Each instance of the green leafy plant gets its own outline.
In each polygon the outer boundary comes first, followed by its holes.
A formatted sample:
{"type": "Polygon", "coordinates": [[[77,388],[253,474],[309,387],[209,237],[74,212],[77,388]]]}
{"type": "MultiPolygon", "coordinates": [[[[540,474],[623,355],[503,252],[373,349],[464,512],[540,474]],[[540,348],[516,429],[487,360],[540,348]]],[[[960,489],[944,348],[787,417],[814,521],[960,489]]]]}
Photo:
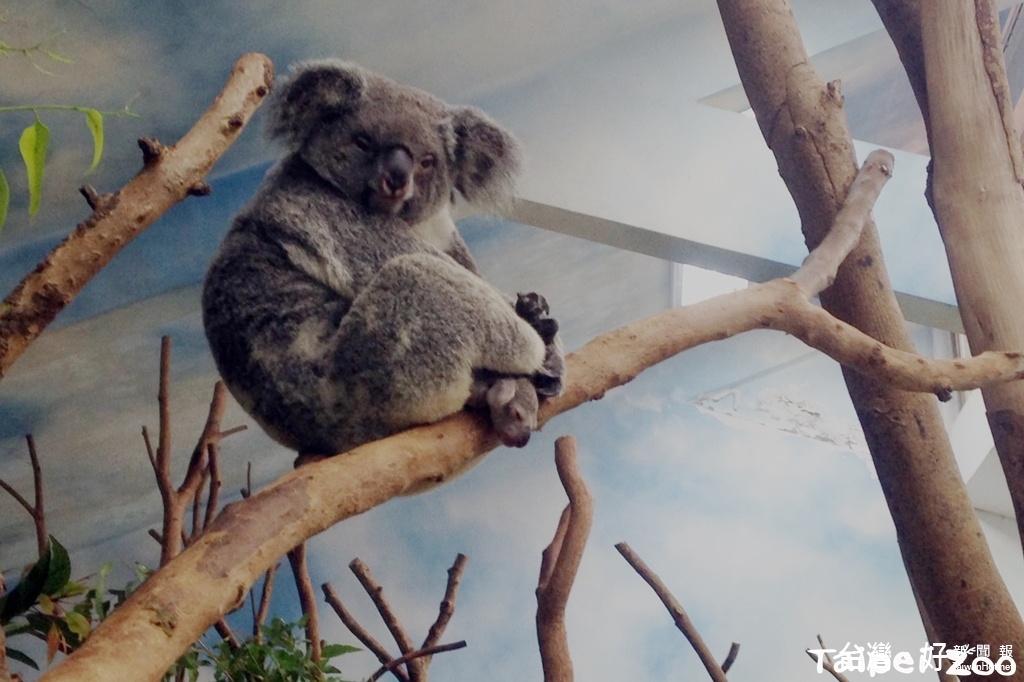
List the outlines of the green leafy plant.
{"type": "MultiPolygon", "coordinates": [[[[137,576],[123,588],[108,590],[106,585],[112,565],[105,564],[94,577],[79,581],[71,580],[71,564],[67,550],[51,536],[46,550],[38,560],[27,569],[16,586],[0,598],[0,620],[7,640],[24,634],[46,642],[46,665],[50,663],[58,652],[68,654],[78,648],[97,625],[126,600],[151,572],[147,567],[136,565],[137,576]]],[[[304,637],[305,617],[291,622],[276,617],[261,627],[259,635],[247,639],[235,648],[226,640],[211,647],[200,641],[192,646],[166,675],[164,679],[197,681],[201,668],[212,669],[215,682],[304,682],[310,680],[329,682],[345,682],[330,660],[359,649],[348,645],[332,644],[323,647],[320,662],[313,662],[311,651],[304,637]]],[[[24,651],[7,645],[7,657],[37,670],[41,669],[40,664],[24,651]]]]}
{"type": "MultiPolygon", "coordinates": [[[[333,658],[359,650],[355,647],[337,644],[324,646],[319,663],[313,661],[311,651],[304,637],[305,617],[292,623],[276,617],[261,627],[259,636],[249,638],[234,650],[228,641],[223,641],[207,654],[210,659],[199,663],[213,666],[215,682],[304,682],[310,680],[323,680],[329,682],[345,682],[337,675],[341,672],[330,662],[333,658]]],[[[194,682],[195,676],[189,678],[194,682]]]]}

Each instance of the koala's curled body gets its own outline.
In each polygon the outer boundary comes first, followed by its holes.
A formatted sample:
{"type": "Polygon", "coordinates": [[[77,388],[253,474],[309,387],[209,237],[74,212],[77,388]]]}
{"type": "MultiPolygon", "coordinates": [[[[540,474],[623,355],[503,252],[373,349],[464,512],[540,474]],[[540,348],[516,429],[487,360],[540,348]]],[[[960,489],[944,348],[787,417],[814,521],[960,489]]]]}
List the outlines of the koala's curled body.
{"type": "Polygon", "coordinates": [[[275,94],[270,107],[270,135],[285,139],[289,153],[272,169],[250,204],[239,214],[209,268],[203,291],[204,326],[220,373],[236,398],[274,439],[304,454],[334,454],[420,423],[430,423],[460,410],[476,391],[476,373],[531,379],[546,396],[559,392],[564,364],[558,339],[544,339],[505,296],[481,277],[448,212],[455,190],[471,202],[492,204],[506,196],[517,167],[518,150],[514,138],[475,109],[451,106],[438,99],[343,62],[325,61],[302,64],[275,94]]]}

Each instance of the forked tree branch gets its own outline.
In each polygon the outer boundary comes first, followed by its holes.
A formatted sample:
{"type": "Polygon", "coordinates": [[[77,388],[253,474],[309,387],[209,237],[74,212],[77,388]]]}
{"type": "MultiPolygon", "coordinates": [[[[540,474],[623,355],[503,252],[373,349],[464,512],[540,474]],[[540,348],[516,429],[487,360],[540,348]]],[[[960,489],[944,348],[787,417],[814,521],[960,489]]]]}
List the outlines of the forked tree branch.
{"type": "MultiPolygon", "coordinates": [[[[213,623],[240,602],[259,575],[300,542],[341,521],[396,497],[441,483],[472,465],[500,442],[481,416],[463,412],[435,424],[415,428],[294,470],[250,498],[229,505],[200,538],[145,583],[97,629],[79,650],[45,676],[43,680],[155,680],[213,623]],[[124,649],[122,642],[133,641],[133,648],[124,649]]],[[[760,327],[787,331],[843,363],[907,389],[939,393],[1019,378],[1024,374],[1024,361],[1018,353],[996,353],[955,361],[937,361],[891,350],[816,308],[796,280],[780,279],[682,308],[672,309],[600,336],[567,358],[568,380],[563,394],[543,404],[537,421],[542,426],[553,417],[633,380],[640,372],[687,349],[760,327]]],[[[863,173],[880,173],[887,163],[864,166],[863,173]]]]}
{"type": "Polygon", "coordinates": [[[371,599],[399,647],[401,654],[396,658],[364,628],[346,608],[328,582],[322,586],[326,600],[349,631],[373,653],[382,665],[369,679],[375,680],[389,672],[402,682],[422,682],[426,681],[431,658],[434,654],[459,649],[467,646],[465,641],[446,644],[437,644],[452,616],[462,573],[468,558],[460,553],[450,569],[444,597],[440,605],[438,617],[430,628],[422,646],[416,649],[397,616],[383,596],[383,589],[372,575],[367,565],[358,558],[349,563],[350,568],[371,599]]]}
{"type": "Polygon", "coordinates": [[[555,462],[559,478],[570,501],[562,514],[553,540],[543,552],[536,596],[538,604],[536,622],[539,646],[545,682],[570,682],[574,679],[565,621],[565,611],[570,591],[579,567],[592,524],[594,509],[594,500],[586,485],[578,465],[576,442],[572,436],[561,436],[556,442],[555,462]]]}
{"type": "MultiPolygon", "coordinates": [[[[46,521],[42,472],[33,435],[29,434],[26,438],[33,478],[34,500],[32,504],[11,485],[0,478],[0,487],[4,490],[24,508],[32,518],[36,532],[38,557],[42,557],[46,551],[49,542],[49,538],[46,526],[46,521]]],[[[4,592],[0,590],[0,596],[4,592]]]]}

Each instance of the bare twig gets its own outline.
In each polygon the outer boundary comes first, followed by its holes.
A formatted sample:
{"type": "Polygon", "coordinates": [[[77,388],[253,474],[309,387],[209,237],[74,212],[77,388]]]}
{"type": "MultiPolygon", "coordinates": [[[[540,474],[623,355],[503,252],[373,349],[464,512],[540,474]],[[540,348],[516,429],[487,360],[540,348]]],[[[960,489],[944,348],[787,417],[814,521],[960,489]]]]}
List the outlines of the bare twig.
{"type": "Polygon", "coordinates": [[[734,663],[738,655],[740,646],[738,642],[733,642],[726,657],[723,661],[721,665],[723,673],[727,673],[734,663]]]}
{"type": "Polygon", "coordinates": [[[813,661],[814,660],[819,666],[819,673],[822,670],[829,672],[838,682],[850,682],[847,677],[835,669],[833,660],[826,647],[820,634],[817,637],[820,648],[817,652],[809,649],[805,651],[813,661]]]}
{"type": "Polygon", "coordinates": [[[266,621],[268,615],[275,576],[277,568],[277,564],[273,564],[264,575],[264,581],[258,606],[253,611],[253,635],[261,639],[261,627],[266,621]]]}
{"type": "MultiPolygon", "coordinates": [[[[369,632],[365,630],[345,607],[330,584],[326,583],[321,586],[326,600],[349,631],[372,653],[377,657],[378,661],[385,665],[395,659],[381,643],[376,640],[369,632]]],[[[395,669],[390,671],[403,682],[408,682],[408,675],[402,669],[395,669]]]]}
{"type": "Polygon", "coordinates": [[[142,170],[116,193],[116,200],[97,202],[95,210],[18,285],[0,305],[0,379],[27,347],[56,316],[119,251],[172,206],[186,197],[199,185],[212,166],[238,136],[271,88],[274,67],[265,56],[249,52],[235,63],[228,83],[208,110],[185,136],[174,145],[165,147],[155,160],[147,157],[142,170]]]}
{"type": "MultiPolygon", "coordinates": [[[[368,566],[361,560],[356,558],[348,565],[374,604],[379,614],[398,646],[401,656],[413,652],[416,648],[411,639],[405,631],[383,594],[383,589],[373,576],[368,566]]],[[[410,679],[415,681],[419,666],[419,660],[413,660],[408,667],[410,679]]]]}
{"type": "Polygon", "coordinates": [[[240,492],[242,498],[247,499],[252,495],[252,465],[251,461],[247,463],[246,472],[246,485],[240,492]]]}
{"type": "Polygon", "coordinates": [[[365,563],[357,558],[350,563],[351,569],[373,602],[400,649],[401,655],[394,658],[382,644],[370,635],[344,606],[330,584],[325,583],[322,587],[326,600],[350,632],[374,654],[382,666],[370,679],[376,680],[385,673],[390,672],[404,682],[426,681],[432,654],[464,647],[465,642],[443,645],[437,644],[453,614],[459,585],[467,560],[465,555],[459,553],[449,571],[445,594],[440,604],[438,617],[430,628],[422,646],[414,650],[411,639],[404,630],[390,606],[383,597],[383,590],[373,577],[365,563]]]}
{"type": "Polygon", "coordinates": [[[161,342],[160,371],[158,397],[160,422],[158,440],[159,444],[154,453],[147,429],[143,426],[143,436],[163,505],[162,531],[159,535],[161,547],[161,567],[175,556],[214,519],[219,501],[220,478],[219,467],[219,441],[228,435],[245,429],[241,426],[221,433],[220,425],[227,402],[227,390],[222,381],[215,384],[206,422],[192,455],[182,484],[175,489],[171,476],[171,420],[170,387],[172,345],[170,337],[164,336],[161,342]],[[208,477],[211,482],[204,515],[199,492],[208,477]],[[192,534],[186,535],[184,524],[186,510],[192,505],[192,534]]]}
{"type": "Polygon", "coordinates": [[[714,682],[728,682],[725,673],[717,662],[683,608],[660,579],[625,542],[620,542],[614,546],[640,576],[649,584],[669,612],[678,629],[682,632],[696,652],[714,682]]]}
{"type": "Polygon", "coordinates": [[[402,665],[418,659],[430,657],[436,654],[465,648],[467,644],[465,640],[462,640],[447,644],[441,644],[425,647],[395,659],[383,665],[372,675],[367,679],[371,682],[377,680],[385,674],[390,672],[394,673],[397,668],[402,665]]]}
{"type": "Polygon", "coordinates": [[[288,558],[292,571],[298,594],[301,611],[306,618],[305,628],[307,641],[310,648],[311,657],[314,662],[319,662],[321,658],[322,646],[319,631],[319,622],[318,613],[313,585],[309,574],[307,560],[306,543],[301,543],[288,553],[288,558]]]}
{"type": "Polygon", "coordinates": [[[580,564],[592,522],[594,502],[579,469],[575,439],[570,436],[563,436],[556,440],[555,459],[559,477],[570,501],[562,515],[552,543],[544,552],[536,593],[538,605],[536,619],[539,645],[545,682],[570,682],[573,678],[573,668],[569,650],[565,622],[565,610],[571,588],[580,564]]]}
{"type": "Polygon", "coordinates": [[[214,627],[223,640],[227,642],[232,651],[237,651],[241,645],[237,637],[225,619],[221,618],[214,625],[214,627]]]}
{"type": "Polygon", "coordinates": [[[421,651],[430,649],[438,644],[455,610],[457,594],[461,579],[468,559],[466,555],[459,553],[453,564],[448,570],[448,578],[444,596],[440,604],[438,616],[430,628],[426,637],[420,648],[421,651]]]}
{"type": "Polygon", "coordinates": [[[209,526],[219,509],[219,494],[222,484],[219,466],[219,445],[215,442],[209,442],[206,447],[208,453],[207,457],[209,476],[209,487],[205,513],[202,528],[204,529],[209,526]]]}
{"type": "Polygon", "coordinates": [[[34,437],[29,433],[26,438],[33,477],[34,499],[33,503],[29,503],[16,489],[4,480],[0,478],[0,488],[2,488],[26,510],[33,520],[36,533],[38,554],[41,558],[46,552],[49,540],[45,518],[44,490],[43,486],[42,471],[37,452],[34,437]]]}

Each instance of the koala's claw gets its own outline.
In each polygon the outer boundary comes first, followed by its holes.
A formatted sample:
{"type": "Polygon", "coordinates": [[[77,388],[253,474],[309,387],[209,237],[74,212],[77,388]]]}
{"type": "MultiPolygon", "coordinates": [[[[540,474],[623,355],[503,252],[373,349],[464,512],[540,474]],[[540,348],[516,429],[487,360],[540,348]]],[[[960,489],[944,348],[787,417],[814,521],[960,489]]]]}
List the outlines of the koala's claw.
{"type": "Polygon", "coordinates": [[[515,308],[518,315],[532,326],[538,332],[546,346],[550,345],[559,330],[558,322],[549,316],[550,308],[545,298],[539,294],[531,292],[526,294],[518,293],[515,308]]]}
{"type": "Polygon", "coordinates": [[[524,294],[519,292],[515,306],[517,314],[532,325],[538,320],[548,315],[550,311],[549,306],[545,298],[539,294],[533,292],[524,294]]]}
{"type": "Polygon", "coordinates": [[[561,343],[558,337],[559,325],[557,321],[550,317],[550,308],[545,298],[538,293],[518,293],[515,305],[516,313],[536,330],[546,347],[546,354],[541,371],[535,374],[532,380],[538,395],[545,398],[560,395],[563,389],[565,368],[565,363],[561,343]]]}
{"type": "Polygon", "coordinates": [[[563,380],[562,376],[553,376],[539,373],[534,375],[533,380],[537,395],[544,398],[555,397],[561,394],[563,389],[563,380]]]}

